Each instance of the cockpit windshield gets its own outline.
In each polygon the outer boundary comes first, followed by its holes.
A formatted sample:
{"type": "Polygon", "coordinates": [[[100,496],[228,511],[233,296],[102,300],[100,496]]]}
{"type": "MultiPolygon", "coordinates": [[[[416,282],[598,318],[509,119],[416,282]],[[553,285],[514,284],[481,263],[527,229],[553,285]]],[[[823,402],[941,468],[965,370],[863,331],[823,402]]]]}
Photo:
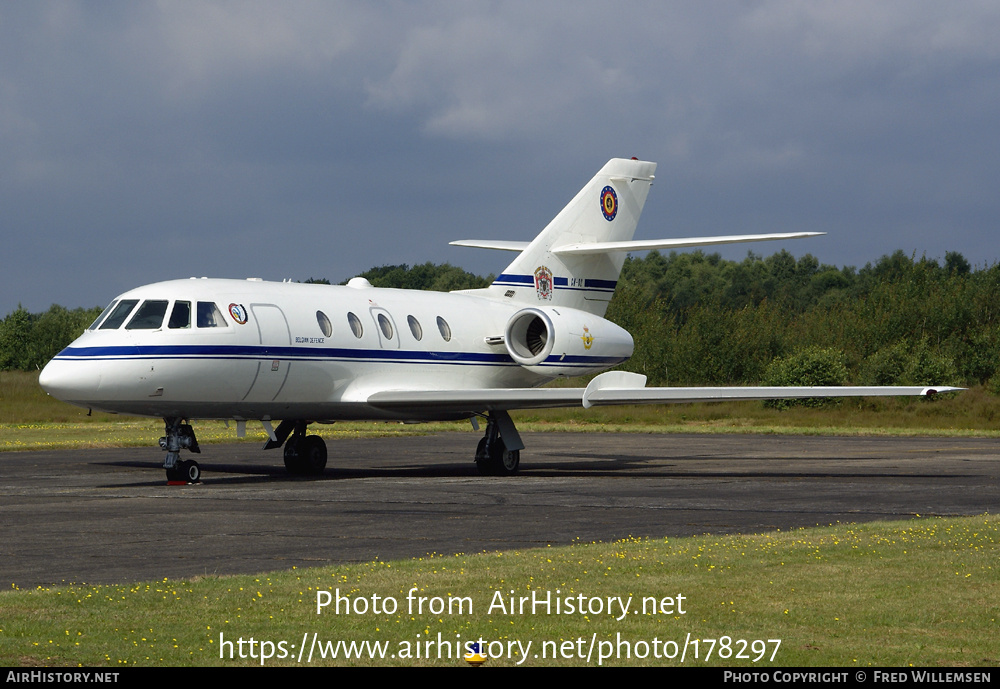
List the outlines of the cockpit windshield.
{"type": "Polygon", "coordinates": [[[178,301],[174,304],[168,324],[168,328],[175,329],[190,328],[191,322],[191,301],[178,301]]]}
{"type": "MultiPolygon", "coordinates": [[[[171,301],[166,299],[147,299],[136,309],[139,299],[114,300],[91,325],[88,329],[111,330],[118,329],[128,320],[125,330],[154,330],[162,328],[171,301]]],[[[191,302],[178,300],[173,303],[166,326],[171,329],[191,329],[193,314],[198,328],[226,328],[228,324],[222,312],[214,302],[197,301],[194,315],[191,302]]]]}
{"type": "Polygon", "coordinates": [[[93,322],[88,328],[88,330],[95,330],[100,322],[110,313],[113,308],[117,303],[116,299],[109,304],[93,322]]]}
{"type": "Polygon", "coordinates": [[[126,326],[126,330],[152,330],[159,329],[162,325],[168,304],[168,300],[146,300],[139,308],[126,326]]]}
{"type": "Polygon", "coordinates": [[[129,299],[120,301],[107,318],[99,327],[100,330],[113,329],[119,328],[139,301],[138,299],[129,299]]]}

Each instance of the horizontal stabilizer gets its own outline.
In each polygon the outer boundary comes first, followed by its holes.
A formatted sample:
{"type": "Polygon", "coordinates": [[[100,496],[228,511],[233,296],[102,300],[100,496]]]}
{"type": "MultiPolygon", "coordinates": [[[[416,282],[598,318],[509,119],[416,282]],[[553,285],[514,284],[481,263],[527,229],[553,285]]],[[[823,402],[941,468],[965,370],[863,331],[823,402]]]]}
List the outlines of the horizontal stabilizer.
{"type": "Polygon", "coordinates": [[[451,245],[467,247],[491,249],[520,252],[528,247],[529,242],[525,241],[484,240],[457,240],[448,243],[451,245]]]}
{"type": "Polygon", "coordinates": [[[711,237],[666,239],[620,241],[616,242],[577,243],[554,247],[552,253],[558,255],[589,255],[619,252],[646,251],[644,250],[683,248],[700,246],[804,238],[824,235],[822,232],[803,232],[799,233],[787,233],[721,236],[711,237]]]}

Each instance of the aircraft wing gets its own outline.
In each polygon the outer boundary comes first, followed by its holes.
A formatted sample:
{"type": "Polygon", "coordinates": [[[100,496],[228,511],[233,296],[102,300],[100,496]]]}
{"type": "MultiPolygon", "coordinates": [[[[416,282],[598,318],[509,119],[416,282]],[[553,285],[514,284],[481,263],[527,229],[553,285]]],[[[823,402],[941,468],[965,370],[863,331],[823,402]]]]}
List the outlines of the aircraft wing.
{"type": "Polygon", "coordinates": [[[491,390],[485,389],[425,390],[417,391],[385,391],[374,393],[367,398],[367,404],[377,408],[396,411],[412,410],[425,413],[430,410],[442,412],[467,412],[471,414],[490,411],[568,407],[579,406],[582,402],[583,388],[504,388],[491,390]]]}
{"type": "Polygon", "coordinates": [[[910,396],[930,396],[938,393],[959,391],[963,388],[943,386],[838,386],[816,387],[644,387],[646,376],[613,370],[595,377],[586,388],[525,388],[426,390],[391,390],[374,393],[367,398],[368,405],[382,409],[400,411],[406,410],[478,413],[488,411],[582,406],[586,408],[607,405],[685,403],[713,401],[724,401],[811,398],[910,396]]]}

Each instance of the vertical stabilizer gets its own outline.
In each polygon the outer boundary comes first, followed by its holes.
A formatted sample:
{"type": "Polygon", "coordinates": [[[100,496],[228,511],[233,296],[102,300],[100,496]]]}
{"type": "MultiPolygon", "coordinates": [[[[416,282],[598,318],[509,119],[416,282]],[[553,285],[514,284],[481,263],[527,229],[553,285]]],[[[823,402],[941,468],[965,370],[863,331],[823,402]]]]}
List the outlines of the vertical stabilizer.
{"type": "Polygon", "coordinates": [[[560,247],[627,241],[632,239],[654,176],[656,163],[624,159],[612,159],[596,175],[494,281],[486,291],[493,297],[527,305],[572,307],[603,316],[614,291],[625,257],[624,251],[564,254],[557,253],[560,247]]]}

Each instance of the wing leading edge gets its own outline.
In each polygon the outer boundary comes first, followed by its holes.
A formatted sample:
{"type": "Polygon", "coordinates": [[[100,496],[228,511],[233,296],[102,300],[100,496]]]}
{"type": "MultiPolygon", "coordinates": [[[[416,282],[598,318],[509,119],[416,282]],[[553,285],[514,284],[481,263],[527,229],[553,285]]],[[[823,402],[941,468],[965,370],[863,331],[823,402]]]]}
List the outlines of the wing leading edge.
{"type": "Polygon", "coordinates": [[[914,396],[928,396],[940,393],[960,391],[964,388],[944,386],[842,386],[812,387],[645,387],[646,376],[613,370],[595,377],[586,388],[522,388],[431,390],[393,390],[377,392],[367,398],[367,404],[377,408],[396,411],[414,410],[426,414],[429,409],[446,413],[467,412],[471,414],[493,411],[581,406],[585,408],[608,405],[688,403],[712,401],[733,401],[810,398],[914,396]]]}

